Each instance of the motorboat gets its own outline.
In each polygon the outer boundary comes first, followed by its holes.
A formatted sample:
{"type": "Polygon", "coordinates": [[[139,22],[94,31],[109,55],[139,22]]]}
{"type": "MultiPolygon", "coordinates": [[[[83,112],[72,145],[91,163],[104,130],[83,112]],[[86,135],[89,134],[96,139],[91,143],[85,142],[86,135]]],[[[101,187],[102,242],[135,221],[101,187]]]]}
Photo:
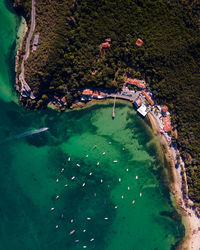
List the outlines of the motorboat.
{"type": "Polygon", "coordinates": [[[101,153],[104,155],[107,153],[105,152],[101,153]]]}
{"type": "Polygon", "coordinates": [[[104,220],[108,220],[108,217],[105,217],[104,220]]]}
{"type": "Polygon", "coordinates": [[[138,178],[138,176],[136,176],[136,181],[138,178]]]}
{"type": "Polygon", "coordinates": [[[51,210],[52,211],[56,208],[52,207],[51,210]]]}
{"type": "Polygon", "coordinates": [[[87,217],[87,220],[91,220],[91,218],[89,217],[87,217]]]}
{"type": "Polygon", "coordinates": [[[142,193],[140,193],[140,197],[142,197],[142,193]]]}
{"type": "Polygon", "coordinates": [[[80,164],[76,164],[77,167],[80,167],[80,164]]]}
{"type": "Polygon", "coordinates": [[[114,159],[113,163],[117,163],[119,161],[115,160],[114,159]]]}
{"type": "Polygon", "coordinates": [[[88,158],[88,155],[86,155],[86,158],[88,158]]]}
{"type": "Polygon", "coordinates": [[[69,163],[71,159],[71,158],[69,156],[68,161],[69,163]]]}
{"type": "Polygon", "coordinates": [[[81,185],[84,187],[86,183],[85,182],[81,185]]]}
{"type": "Polygon", "coordinates": [[[56,198],[57,201],[59,199],[59,195],[57,195],[56,198]]]}
{"type": "Polygon", "coordinates": [[[91,237],[90,242],[94,241],[94,238],[92,238],[91,237]]]}
{"type": "Polygon", "coordinates": [[[133,199],[132,204],[135,204],[135,200],[134,201],[133,199]]]}
{"type": "Polygon", "coordinates": [[[59,179],[56,179],[56,182],[59,182],[59,179]]]}
{"type": "Polygon", "coordinates": [[[75,178],[75,176],[74,176],[70,179],[74,180],[75,178]]]}
{"type": "Polygon", "coordinates": [[[75,232],[75,230],[72,230],[70,233],[70,235],[74,234],[75,232]]]}
{"type": "Polygon", "coordinates": [[[99,164],[101,163],[97,162],[97,166],[99,166],[99,164]]]}
{"type": "Polygon", "coordinates": [[[92,173],[92,172],[90,172],[89,174],[91,177],[92,173]]]}
{"type": "Polygon", "coordinates": [[[121,178],[119,178],[119,182],[121,182],[121,178]]]}
{"type": "Polygon", "coordinates": [[[63,167],[61,170],[61,173],[63,173],[65,169],[63,167]]]}

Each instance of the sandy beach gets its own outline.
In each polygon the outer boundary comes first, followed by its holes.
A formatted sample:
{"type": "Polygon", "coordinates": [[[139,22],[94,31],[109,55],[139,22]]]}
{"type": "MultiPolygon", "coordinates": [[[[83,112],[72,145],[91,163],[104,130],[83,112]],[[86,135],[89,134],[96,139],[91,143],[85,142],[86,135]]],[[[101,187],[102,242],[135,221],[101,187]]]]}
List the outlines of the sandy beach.
{"type": "MultiPolygon", "coordinates": [[[[195,212],[192,208],[186,207],[182,192],[182,187],[181,168],[175,168],[175,162],[176,152],[169,144],[166,137],[165,136],[160,134],[160,130],[158,118],[153,115],[153,114],[149,112],[148,114],[148,118],[151,124],[152,128],[157,135],[160,135],[160,140],[161,144],[165,147],[166,150],[165,155],[168,161],[171,166],[171,170],[173,178],[172,182],[170,185],[171,197],[174,202],[178,212],[182,217],[182,221],[185,227],[186,232],[185,233],[185,237],[177,248],[178,250],[180,249],[189,250],[193,249],[194,250],[200,250],[200,220],[197,216],[195,212]]],[[[192,203],[192,201],[190,201],[187,197],[187,203],[192,203]]],[[[184,164],[183,162],[180,164],[184,164]]]]}

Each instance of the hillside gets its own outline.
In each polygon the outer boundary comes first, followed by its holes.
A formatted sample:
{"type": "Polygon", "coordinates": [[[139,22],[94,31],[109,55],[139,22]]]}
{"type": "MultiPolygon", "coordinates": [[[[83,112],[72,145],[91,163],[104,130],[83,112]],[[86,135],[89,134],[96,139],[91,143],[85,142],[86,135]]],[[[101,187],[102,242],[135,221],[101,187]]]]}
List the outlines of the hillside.
{"type": "MultiPolygon", "coordinates": [[[[36,0],[36,31],[40,34],[37,52],[31,53],[26,63],[26,80],[38,96],[37,100],[23,100],[24,104],[28,102],[34,108],[44,107],[53,95],[66,96],[68,105],[72,103],[74,99],[79,97],[78,91],[86,87],[116,90],[122,87],[124,74],[133,77],[144,78],[154,93],[157,103],[168,105],[172,114],[172,121],[178,132],[178,139],[174,139],[187,165],[187,173],[189,184],[189,191],[190,197],[200,209],[200,183],[199,179],[200,173],[200,119],[198,113],[200,109],[200,32],[199,25],[200,7],[197,1],[137,0],[118,0],[114,1],[102,0],[84,0],[80,1],[64,0],[36,0]],[[111,47],[101,52],[99,46],[107,38],[112,38],[111,47]],[[140,49],[134,44],[139,36],[145,42],[140,49]]],[[[23,9],[23,14],[29,21],[31,0],[16,0],[17,7],[23,9]]]]}

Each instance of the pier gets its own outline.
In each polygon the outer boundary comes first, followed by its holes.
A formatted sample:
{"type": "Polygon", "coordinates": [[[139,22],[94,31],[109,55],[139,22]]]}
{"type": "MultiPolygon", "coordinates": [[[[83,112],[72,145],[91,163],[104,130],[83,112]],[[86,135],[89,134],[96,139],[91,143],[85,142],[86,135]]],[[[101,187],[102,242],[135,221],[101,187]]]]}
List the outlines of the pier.
{"type": "Polygon", "coordinates": [[[113,120],[115,117],[115,107],[116,97],[115,95],[114,100],[113,107],[112,116],[113,120]]]}

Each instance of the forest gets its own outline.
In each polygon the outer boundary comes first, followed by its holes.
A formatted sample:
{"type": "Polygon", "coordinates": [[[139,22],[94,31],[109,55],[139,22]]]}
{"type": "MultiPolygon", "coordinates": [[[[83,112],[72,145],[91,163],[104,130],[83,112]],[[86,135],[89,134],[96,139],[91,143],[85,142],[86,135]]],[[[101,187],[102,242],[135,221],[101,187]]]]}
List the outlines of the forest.
{"type": "MultiPolygon", "coordinates": [[[[200,118],[199,114],[200,104],[200,28],[199,20],[200,14],[200,4],[194,0],[156,0],[74,0],[36,0],[36,30],[40,35],[38,48],[36,52],[32,53],[26,63],[26,79],[38,97],[36,100],[23,100],[34,108],[44,108],[52,96],[66,96],[68,107],[80,96],[80,91],[86,87],[104,89],[114,91],[122,87],[124,75],[145,79],[158,104],[166,104],[169,108],[172,115],[172,122],[178,133],[178,138],[173,138],[173,142],[177,145],[186,164],[189,188],[189,195],[200,211],[200,118]],[[109,48],[101,49],[100,44],[107,38],[111,38],[111,44],[109,48]],[[139,36],[145,42],[140,49],[134,44],[139,36]]],[[[15,0],[15,6],[30,24],[31,0],[15,0]]]]}

